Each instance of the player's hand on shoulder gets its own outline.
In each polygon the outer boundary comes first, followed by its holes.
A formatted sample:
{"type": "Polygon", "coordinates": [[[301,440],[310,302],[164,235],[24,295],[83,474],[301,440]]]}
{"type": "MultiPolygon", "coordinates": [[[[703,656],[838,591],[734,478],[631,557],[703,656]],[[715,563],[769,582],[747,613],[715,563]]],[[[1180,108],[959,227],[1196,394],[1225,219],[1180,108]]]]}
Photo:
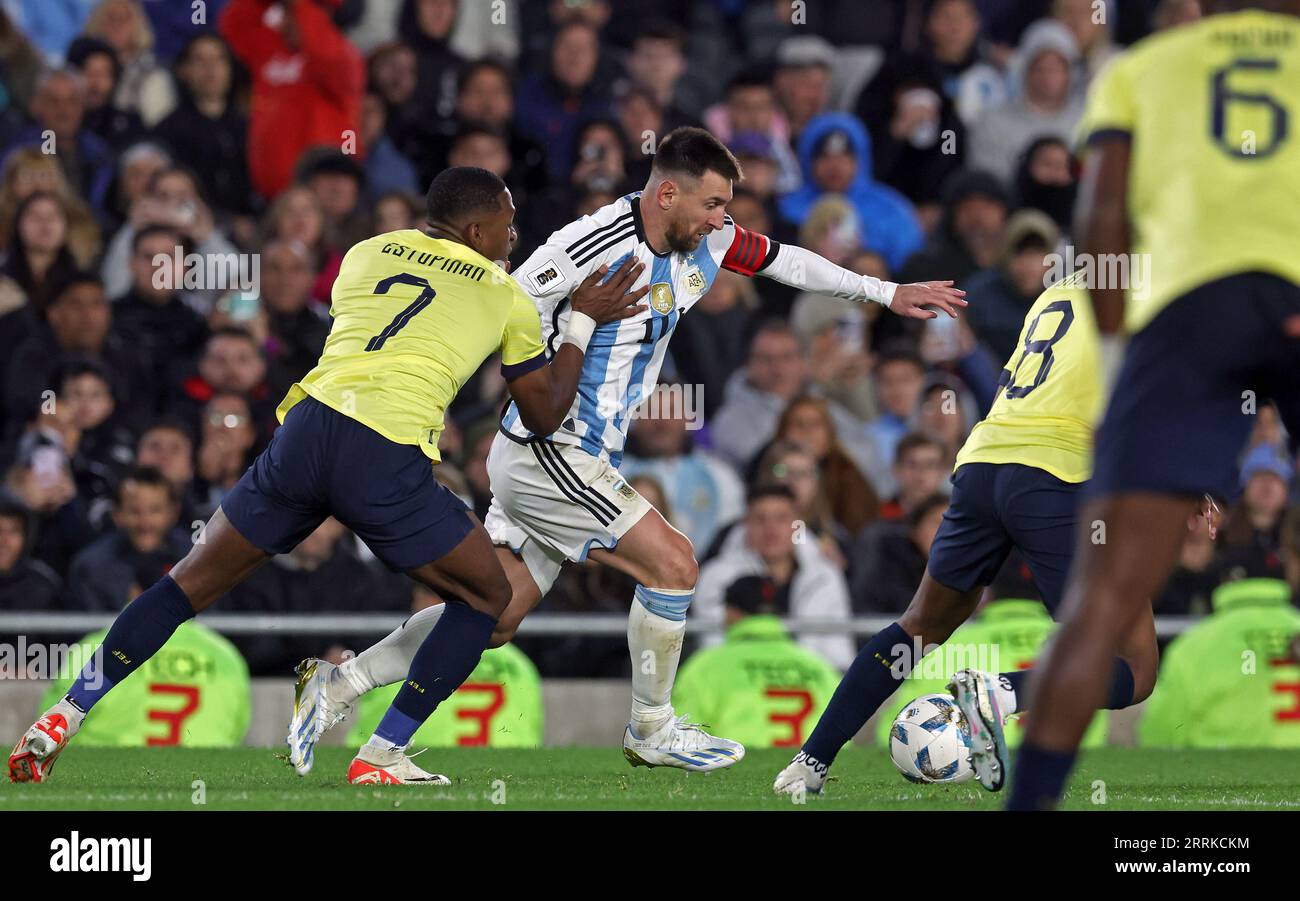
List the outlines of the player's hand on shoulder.
{"type": "Polygon", "coordinates": [[[592,318],[598,325],[632,317],[645,310],[647,306],[637,303],[649,292],[649,284],[634,291],[629,290],[645,269],[645,264],[630,256],[602,285],[601,281],[609,271],[608,265],[602,265],[588,275],[572,294],[571,304],[574,311],[583,313],[592,318]]]}
{"type": "Polygon", "coordinates": [[[899,285],[888,308],[900,316],[921,319],[934,319],[939,313],[926,307],[935,307],[945,312],[953,318],[957,318],[957,310],[968,305],[965,299],[966,292],[955,288],[952,280],[946,281],[931,281],[899,285]]]}

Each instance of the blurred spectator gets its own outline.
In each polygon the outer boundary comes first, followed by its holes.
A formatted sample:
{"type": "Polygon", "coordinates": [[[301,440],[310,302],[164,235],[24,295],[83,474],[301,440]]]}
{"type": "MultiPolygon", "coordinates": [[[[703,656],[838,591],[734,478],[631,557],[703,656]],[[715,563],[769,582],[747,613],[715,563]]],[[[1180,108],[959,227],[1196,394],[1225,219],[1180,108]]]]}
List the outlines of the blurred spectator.
{"type": "MultiPolygon", "coordinates": [[[[823,38],[813,35],[800,35],[783,40],[776,52],[776,69],[773,76],[773,91],[788,124],[791,140],[799,141],[804,180],[808,178],[808,166],[803,148],[805,130],[814,118],[826,112],[830,103],[833,65],[835,61],[835,49],[823,38]]],[[[865,169],[870,172],[869,162],[865,169]]]]}
{"type": "Polygon", "coordinates": [[[994,265],[1002,249],[1004,228],[1009,206],[1007,191],[995,177],[983,172],[966,170],[954,174],[945,182],[943,190],[943,214],[938,226],[923,248],[911,257],[898,276],[902,283],[931,279],[950,279],[963,286],[968,277],[980,270],[994,265]]]}
{"type": "Polygon", "coordinates": [[[86,20],[84,34],[102,39],[116,51],[121,70],[112,104],[118,109],[139,115],[145,126],[153,127],[171,111],[175,104],[175,91],[169,75],[159,64],[153,53],[154,37],[152,26],[138,0],[102,0],[86,20]]]}
{"type": "Polygon", "coordinates": [[[93,365],[103,374],[122,422],[127,423],[142,410],[152,410],[156,404],[158,386],[149,384],[145,370],[140,366],[138,349],[128,344],[111,328],[112,308],[105,297],[102,284],[93,276],[77,275],[72,278],[46,308],[44,319],[13,352],[4,381],[4,408],[10,421],[16,421],[39,401],[43,390],[52,387],[51,378],[63,365],[73,362],[93,365]]]}
{"type": "Polygon", "coordinates": [[[0,292],[17,295],[4,304],[6,311],[27,304],[33,314],[42,315],[53,300],[79,269],[68,242],[68,211],[56,194],[40,191],[27,196],[15,211],[13,235],[0,268],[0,292]]]}
{"type": "Polygon", "coordinates": [[[201,487],[199,493],[201,508],[210,515],[239,480],[252,461],[256,435],[249,405],[242,395],[231,393],[217,393],[203,408],[199,446],[196,453],[196,475],[201,487]]]}
{"type": "Polygon", "coordinates": [[[974,403],[965,387],[959,379],[939,371],[928,375],[916,417],[918,430],[936,441],[943,448],[945,465],[950,469],[955,463],[956,455],[964,444],[977,418],[974,403]]]}
{"type": "Polygon", "coordinates": [[[876,416],[875,396],[870,373],[871,365],[868,349],[869,319],[875,318],[883,308],[878,305],[848,303],[836,298],[804,292],[796,299],[790,321],[803,346],[808,359],[812,383],[820,395],[836,402],[862,421],[869,421],[876,416]]]}
{"type": "Polygon", "coordinates": [[[329,235],[326,216],[321,202],[315,193],[304,185],[294,185],[283,192],[270,207],[263,220],[262,239],[265,244],[275,240],[286,240],[298,242],[310,251],[313,269],[317,274],[312,289],[312,296],[318,303],[328,306],[331,299],[331,288],[341,266],[343,255],[329,235]]]}
{"type": "Polygon", "coordinates": [[[1072,227],[1073,212],[1078,186],[1076,173],[1077,165],[1075,158],[1064,141],[1052,136],[1035,140],[1026,151],[1016,177],[1016,191],[1020,208],[1035,209],[1048,215],[1064,233],[1068,234],[1072,227]]]}
{"type": "Polygon", "coordinates": [[[1211,597],[1220,580],[1220,572],[1216,565],[1214,532],[1200,515],[1193,515],[1188,518],[1188,531],[1184,538],[1177,563],[1161,592],[1153,600],[1153,610],[1158,615],[1204,615],[1210,612],[1211,597]]]}
{"type": "Polygon", "coordinates": [[[986,269],[972,276],[963,284],[971,303],[965,312],[967,321],[978,340],[987,347],[998,361],[1006,361],[1016,349],[1026,314],[1047,286],[1051,267],[1046,255],[1056,252],[1060,239],[1059,229],[1049,217],[1039,211],[1026,209],[1013,214],[1007,222],[1002,254],[997,267],[986,269]]]}
{"type": "Polygon", "coordinates": [[[168,226],[150,225],[134,232],[128,266],[130,289],[115,300],[113,313],[116,329],[125,343],[134,350],[148,371],[151,383],[160,390],[179,381],[184,371],[191,365],[205,338],[207,329],[202,317],[182,301],[178,289],[184,273],[176,258],[178,249],[183,246],[181,235],[168,226]]]}
{"type": "Polygon", "coordinates": [[[0,487],[0,611],[38,611],[58,609],[62,583],[57,573],[46,564],[31,557],[28,552],[31,518],[27,509],[12,495],[0,487]]]}
{"type": "Polygon", "coordinates": [[[846,547],[865,526],[877,518],[881,500],[840,441],[828,402],[820,398],[806,395],[797,398],[789,404],[779,419],[776,430],[776,440],[787,442],[808,452],[817,467],[817,475],[824,490],[827,509],[838,530],[837,538],[846,547]]]}
{"type": "Polygon", "coordinates": [[[178,419],[160,419],[145,428],[137,442],[135,462],[138,466],[156,468],[171,485],[180,506],[179,521],[183,527],[196,528],[202,525],[204,520],[199,514],[195,493],[194,442],[187,425],[178,419]]]}
{"type": "MultiPolygon", "coordinates": [[[[128,220],[116,233],[108,246],[100,270],[110,297],[117,298],[129,289],[136,270],[129,260],[141,229],[160,226],[172,231],[183,240],[185,253],[196,256],[181,261],[187,270],[195,258],[201,265],[201,277],[180,278],[184,273],[178,268],[173,285],[181,295],[183,301],[202,313],[209,311],[227,288],[236,284],[243,273],[237,249],[217,227],[214,213],[204,199],[197,176],[188,170],[174,166],[156,172],[150,179],[145,193],[132,203],[128,220]]],[[[169,252],[174,254],[182,242],[178,241],[169,252]]]]}
{"type": "MultiPolygon", "coordinates": [[[[419,167],[423,167],[423,153],[428,144],[425,133],[431,124],[421,120],[416,93],[418,74],[418,60],[414,51],[407,45],[400,43],[388,43],[373,49],[366,61],[367,87],[380,97],[385,106],[385,131],[399,152],[419,167]]],[[[425,180],[421,172],[421,182],[425,180]]]]}
{"type": "Polygon", "coordinates": [[[268,359],[268,388],[271,396],[277,399],[284,396],[290,386],[317,364],[330,330],[329,323],[310,306],[313,277],[308,251],[303,245],[289,241],[279,241],[268,245],[262,250],[261,302],[266,318],[266,348],[268,359]]]}
{"type": "Polygon", "coordinates": [[[404,0],[398,22],[398,36],[415,51],[417,59],[417,87],[418,108],[421,117],[431,122],[452,117],[456,100],[457,85],[459,74],[464,62],[450,45],[449,39],[456,20],[457,0],[404,0]]]}
{"type": "Polygon", "coordinates": [[[690,429],[700,427],[702,412],[694,386],[661,384],[645,402],[630,431],[627,455],[620,468],[624,476],[650,475],[665,488],[667,499],[676,516],[675,525],[685,533],[696,548],[707,548],[719,527],[739,518],[744,506],[744,485],[727,463],[692,446],[690,429]]]}
{"type": "Polygon", "coordinates": [[[1082,114],[1082,103],[1074,67],[1079,61],[1079,51],[1069,30],[1056,21],[1039,21],[1029,28],[1023,37],[1013,69],[1015,96],[1002,105],[989,110],[972,129],[969,163],[972,167],[990,172],[1008,185],[1014,177],[1017,161],[1035,139],[1048,135],[1070,141],[1082,114]]]}
{"type": "Polygon", "coordinates": [[[858,613],[898,614],[904,611],[910,603],[926,569],[930,548],[948,505],[947,497],[936,493],[921,502],[900,523],[883,522],[867,530],[858,546],[852,585],[853,610],[858,613]]]}
{"type": "Polygon", "coordinates": [[[276,197],[290,182],[302,151],[317,144],[339,149],[350,133],[355,141],[360,123],[360,105],[365,86],[361,56],[332,23],[330,13],[340,0],[296,0],[291,5],[271,4],[264,0],[231,0],[219,18],[220,33],[253,76],[253,104],[249,126],[247,155],[253,188],[266,198],[276,197]]]}
{"type": "MultiPolygon", "coordinates": [[[[728,534],[715,558],[703,563],[691,612],[698,622],[723,623],[725,618],[724,599],[726,588],[744,575],[765,576],[777,587],[772,612],[797,618],[847,618],[850,613],[847,583],[837,567],[825,557],[817,541],[810,541],[797,522],[794,494],[785,486],[774,485],[751,490],[743,523],[728,534]]],[[[795,634],[800,645],[821,655],[843,671],[854,658],[853,643],[847,635],[795,634]]],[[[703,641],[706,646],[716,645],[720,639],[711,635],[703,641]]]]}
{"type": "Polygon", "coordinates": [[[79,195],[84,198],[100,220],[104,221],[107,215],[108,192],[114,174],[114,161],[111,147],[85,126],[86,90],[84,79],[72,69],[48,71],[38,82],[30,107],[30,112],[34,122],[18,132],[10,146],[10,154],[22,148],[39,148],[41,152],[54,156],[68,182],[79,195]]]}
{"type": "Polygon", "coordinates": [[[988,58],[980,41],[981,19],[977,3],[972,0],[937,0],[928,4],[923,23],[921,46],[915,50],[898,52],[889,60],[859,99],[857,113],[865,122],[884,124],[898,108],[897,99],[908,84],[926,84],[938,90],[944,99],[944,108],[955,112],[965,126],[973,126],[984,112],[1005,100],[1004,78],[988,58]]]}
{"type": "Polygon", "coordinates": [[[69,604],[73,609],[98,612],[117,612],[142,590],[140,586],[153,584],[190,550],[190,533],[176,526],[179,506],[170,483],[155,469],[138,468],[132,471],[119,487],[112,512],[115,530],[94,542],[76,555],[72,562],[69,577],[69,604]]]}
{"type": "Polygon", "coordinates": [[[637,31],[632,40],[631,50],[626,60],[626,69],[632,86],[649,91],[659,108],[663,119],[661,135],[681,126],[698,124],[694,117],[677,104],[677,93],[684,88],[689,92],[693,89],[689,82],[682,82],[688,66],[685,55],[686,35],[678,26],[671,22],[661,20],[649,22],[637,31]]]}
{"type": "Polygon", "coordinates": [[[894,480],[889,473],[880,471],[880,461],[895,461],[897,445],[911,428],[913,419],[921,401],[926,368],[918,352],[910,343],[900,341],[882,347],[874,358],[872,376],[876,391],[877,417],[865,425],[864,433],[872,452],[872,460],[876,462],[871,475],[878,491],[886,498],[895,491],[894,480]]]}
{"type": "Polygon", "coordinates": [[[1095,75],[1112,59],[1121,52],[1113,41],[1111,35],[1114,19],[1111,14],[1116,5],[1115,0],[1104,0],[1099,4],[1093,0],[1053,0],[1052,16],[1069,30],[1079,50],[1080,92],[1084,89],[1095,75]]]}
{"type": "MultiPolygon", "coordinates": [[[[505,136],[511,161],[512,189],[531,193],[539,191],[545,186],[547,149],[521,131],[516,123],[513,78],[509,69],[499,62],[487,59],[471,63],[462,74],[456,101],[456,116],[458,120],[486,126],[505,136]]],[[[421,194],[434,172],[429,179],[422,179],[419,190],[421,194]]]]}
{"type": "MultiPolygon", "coordinates": [[[[770,73],[763,67],[751,67],[736,74],[728,84],[724,100],[706,110],[703,121],[712,133],[730,146],[743,135],[760,137],[764,143],[762,153],[770,156],[777,168],[777,177],[773,183],[774,193],[788,193],[798,188],[802,180],[799,164],[791,147],[789,126],[776,101],[770,73]]],[[[746,167],[746,187],[755,190],[748,182],[750,170],[746,167]]],[[[753,147],[751,136],[746,143],[753,147]]],[[[740,150],[732,148],[739,158],[740,150]]]]}
{"type": "Polygon", "coordinates": [[[90,36],[76,39],[68,50],[67,63],[80,73],[86,86],[84,126],[99,137],[117,153],[143,136],[145,125],[134,111],[118,109],[114,105],[114,94],[122,76],[121,66],[114,48],[105,41],[90,36]]]}
{"type": "Polygon", "coordinates": [[[52,400],[32,412],[24,421],[25,430],[19,444],[15,462],[6,473],[5,486],[31,513],[32,556],[46,563],[60,573],[65,573],[72,556],[96,536],[88,519],[86,505],[77,495],[77,488],[66,447],[75,445],[77,435],[71,420],[71,409],[52,400]]]}
{"type": "Polygon", "coordinates": [[[1286,511],[1294,467],[1282,447],[1266,444],[1256,446],[1248,452],[1241,466],[1240,478],[1241,496],[1229,510],[1225,523],[1219,534],[1218,566],[1223,574],[1231,576],[1232,569],[1239,568],[1257,573],[1269,571],[1277,566],[1283,518],[1286,511]]]}
{"type": "Polygon", "coordinates": [[[250,214],[252,196],[246,151],[248,139],[248,119],[236,102],[235,63],[230,49],[217,34],[205,33],[193,37],[181,50],[173,65],[180,99],[174,111],[158,124],[154,134],[171,149],[178,163],[194,171],[203,180],[203,190],[218,210],[230,213],[250,214]]]}
{"type": "MultiPolygon", "coordinates": [[[[741,471],[746,470],[761,450],[774,435],[780,415],[794,399],[805,392],[809,383],[809,366],[797,337],[788,324],[774,320],[770,320],[759,327],[751,340],[745,366],[735,372],[727,382],[723,405],[710,424],[710,435],[716,449],[741,471]]],[[[836,405],[830,407],[839,434],[846,435],[860,431],[861,425],[853,416],[836,405]]]]}
{"type": "Polygon", "coordinates": [[[418,227],[424,216],[424,203],[418,196],[400,192],[391,192],[381,196],[374,202],[373,213],[373,234],[381,234],[418,227]]]}
{"type": "Polygon", "coordinates": [[[913,432],[904,436],[897,444],[893,465],[893,480],[896,490],[881,507],[881,518],[888,521],[901,521],[908,517],[929,498],[940,493],[949,472],[949,462],[946,458],[946,449],[939,441],[923,433],[913,432]]]}
{"type": "Polygon", "coordinates": [[[820,656],[796,644],[773,613],[778,587],[770,580],[756,576],[743,576],[724,589],[726,631],[723,644],[692,654],[680,668],[673,690],[673,705],[752,748],[801,746],[829,702],[839,682],[840,673],[820,656]]]}
{"type": "MultiPolygon", "coordinates": [[[[352,155],[320,146],[304,152],[297,169],[297,180],[308,187],[317,198],[325,221],[324,235],[330,249],[341,256],[354,244],[368,236],[366,217],[362,203],[366,189],[364,168],[352,155]]],[[[328,300],[332,281],[325,289],[324,300],[328,300]]]]}
{"type": "Polygon", "coordinates": [[[248,329],[234,325],[218,328],[211,333],[198,360],[197,373],[184,381],[180,395],[173,402],[171,412],[192,426],[194,434],[205,437],[204,427],[211,418],[205,408],[220,395],[235,395],[249,407],[239,417],[248,420],[253,444],[260,448],[268,441],[276,425],[275,408],[282,396],[272,394],[266,382],[268,367],[264,349],[248,329]]]}
{"type": "Polygon", "coordinates": [[[58,199],[67,221],[67,245],[79,267],[88,268],[97,260],[102,246],[100,228],[89,208],[67,181],[55,157],[43,154],[37,147],[18,149],[8,156],[0,172],[0,245],[7,246],[13,238],[19,206],[35,192],[53,193],[58,199]]]}
{"type": "Polygon", "coordinates": [[[129,146],[119,155],[117,172],[110,190],[109,213],[115,226],[127,220],[136,201],[146,194],[155,176],[173,165],[172,157],[167,149],[155,141],[143,140],[129,146]]]}
{"type": "Polygon", "coordinates": [[[873,180],[870,140],[860,121],[848,114],[829,113],[810,120],[799,138],[797,146],[804,182],[800,189],[781,198],[779,208],[782,216],[791,223],[802,224],[820,198],[826,193],[843,194],[854,206],[864,233],[862,244],[885,258],[891,269],[897,269],[923,244],[923,235],[915,213],[908,201],[894,189],[873,180]]]}
{"type": "Polygon", "coordinates": [[[594,117],[607,116],[612,112],[605,88],[596,78],[600,47],[598,30],[579,19],[572,19],[562,25],[556,33],[551,48],[549,65],[545,71],[530,76],[520,85],[515,104],[517,124],[522,132],[547,148],[547,163],[551,179],[559,182],[565,179],[569,162],[574,159],[578,124],[594,117]]]}
{"type": "Polygon", "coordinates": [[[421,181],[413,163],[400,153],[386,130],[387,109],[381,97],[374,93],[368,92],[363,99],[361,110],[361,141],[367,149],[364,173],[367,186],[367,199],[377,203],[377,199],[391,193],[411,193],[418,192],[421,181]]]}

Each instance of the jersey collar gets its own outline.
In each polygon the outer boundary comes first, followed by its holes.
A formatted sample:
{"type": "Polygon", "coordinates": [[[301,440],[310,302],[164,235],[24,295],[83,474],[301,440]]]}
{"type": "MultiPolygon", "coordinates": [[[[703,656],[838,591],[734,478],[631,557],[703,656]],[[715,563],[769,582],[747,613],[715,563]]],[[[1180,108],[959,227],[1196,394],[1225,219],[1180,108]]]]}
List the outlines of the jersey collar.
{"type": "Polygon", "coordinates": [[[654,256],[662,259],[671,256],[671,249],[664,253],[657,253],[647,240],[640,208],[640,193],[631,196],[629,201],[634,224],[636,237],[650,252],[654,256]]]}

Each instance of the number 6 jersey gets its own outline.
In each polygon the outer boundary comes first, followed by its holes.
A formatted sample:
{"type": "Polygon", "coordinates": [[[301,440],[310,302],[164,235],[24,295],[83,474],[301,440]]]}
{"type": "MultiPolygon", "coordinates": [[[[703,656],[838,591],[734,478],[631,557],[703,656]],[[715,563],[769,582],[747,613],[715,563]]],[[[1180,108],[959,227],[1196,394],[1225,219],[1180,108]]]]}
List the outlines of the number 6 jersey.
{"type": "Polygon", "coordinates": [[[289,391],[276,412],[281,422],[293,406],[308,395],[399,444],[415,444],[434,461],[440,460],[437,445],[444,423],[444,412],[462,386],[491,354],[500,350],[503,374],[508,381],[546,364],[538,315],[532,300],[503,269],[464,244],[431,237],[416,229],[378,235],[355,245],[345,257],[332,291],[332,329],[317,365],[289,391]]]}
{"type": "Polygon", "coordinates": [[[956,458],[957,468],[966,463],[1020,464],[1041,469],[1064,481],[1074,483],[1086,481],[1091,475],[1093,430],[1103,411],[1100,372],[1100,343],[1090,296],[1084,286],[1084,270],[1045,289],[1027,313],[1017,348],[1000,374],[998,393],[987,417],[976,425],[956,458]]]}

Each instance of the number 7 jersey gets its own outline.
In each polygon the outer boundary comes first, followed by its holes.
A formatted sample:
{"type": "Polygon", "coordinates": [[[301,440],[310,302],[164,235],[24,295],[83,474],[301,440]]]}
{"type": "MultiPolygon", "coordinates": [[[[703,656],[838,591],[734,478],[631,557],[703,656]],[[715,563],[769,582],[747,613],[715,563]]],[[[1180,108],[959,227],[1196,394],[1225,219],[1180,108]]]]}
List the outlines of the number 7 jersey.
{"type": "Polygon", "coordinates": [[[446,408],[485,359],[499,350],[503,374],[508,381],[546,364],[537,311],[531,299],[503,269],[464,244],[432,237],[413,229],[379,235],[356,244],[346,255],[332,290],[332,328],[317,366],[291,388],[277,411],[280,422],[293,406],[308,395],[397,443],[418,445],[434,462],[440,459],[437,447],[446,408]]]}
{"type": "Polygon", "coordinates": [[[1090,296],[1085,287],[1085,273],[1081,271],[1045,290],[1030,308],[1024,323],[1017,348],[1000,374],[998,393],[987,417],[976,425],[956,458],[957,468],[966,463],[1019,464],[1039,468],[1070,484],[1086,481],[1091,476],[1093,430],[1103,411],[1100,375],[1100,343],[1090,296]]]}

